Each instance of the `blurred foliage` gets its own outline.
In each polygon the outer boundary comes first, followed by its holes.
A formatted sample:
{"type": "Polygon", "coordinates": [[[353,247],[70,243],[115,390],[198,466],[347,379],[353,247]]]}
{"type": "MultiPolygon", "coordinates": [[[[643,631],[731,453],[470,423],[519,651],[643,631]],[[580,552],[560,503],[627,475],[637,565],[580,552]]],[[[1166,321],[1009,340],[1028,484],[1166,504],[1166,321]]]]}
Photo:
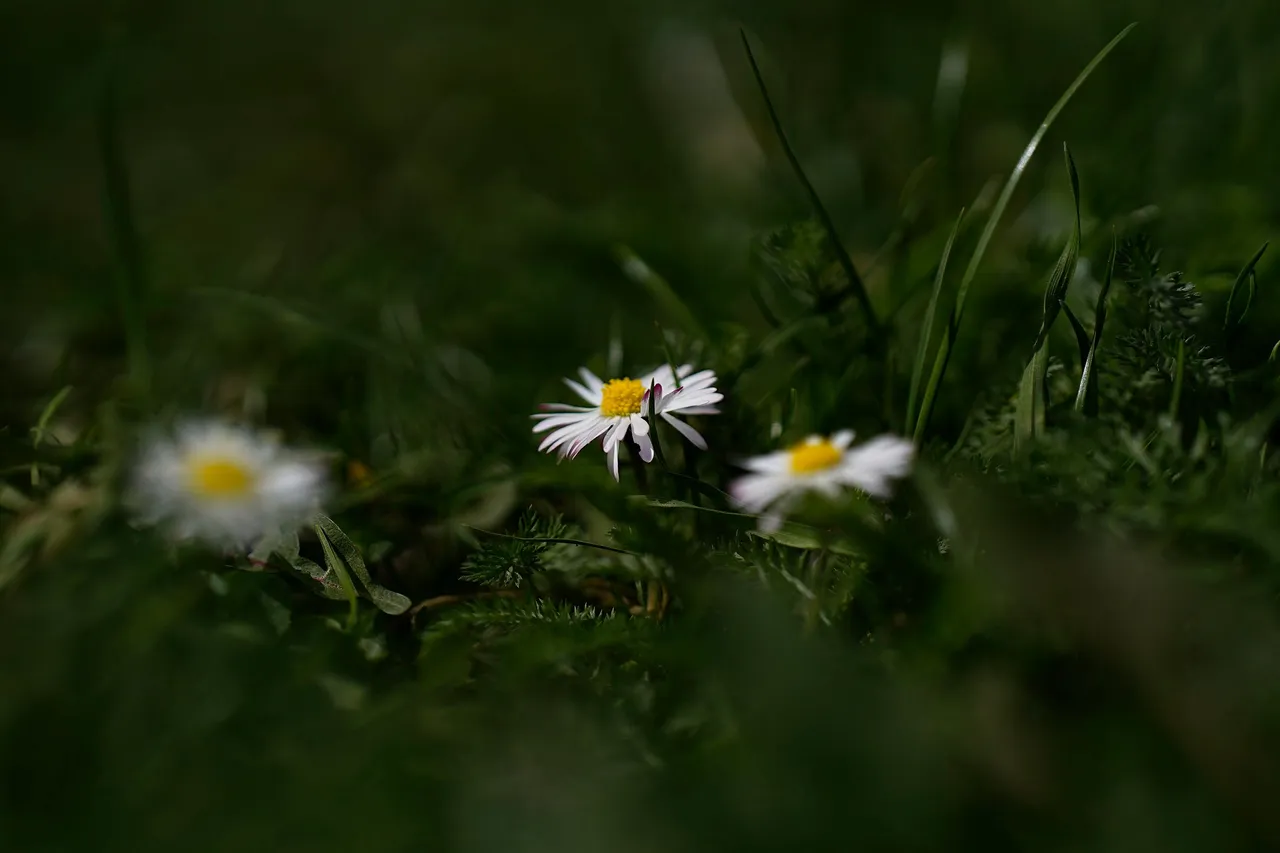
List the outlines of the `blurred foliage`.
{"type": "Polygon", "coordinates": [[[1280,630],[1275,347],[1280,307],[1272,292],[1276,209],[1280,25],[1267,2],[998,2],[602,4],[429,3],[8,3],[0,5],[0,289],[0,850],[482,850],[1256,850],[1280,846],[1280,630]],[[328,449],[341,493],[314,530],[251,558],[168,546],[129,524],[116,497],[138,428],[180,412],[225,414],[328,449]],[[856,497],[807,507],[777,534],[763,535],[723,494],[741,458],[821,430],[910,433],[908,393],[939,260],[962,208],[925,369],[997,191],[1048,109],[1102,45],[1133,20],[1140,24],[1074,96],[1030,163],[979,270],[923,442],[918,473],[887,505],[856,497]],[[611,480],[596,447],[565,463],[537,453],[528,417],[581,363],[610,376],[686,359],[718,372],[724,413],[697,418],[705,452],[663,429],[660,460],[611,480]],[[741,45],[745,30],[787,137],[837,233],[797,182],[741,45]],[[854,297],[845,248],[887,333],[878,336],[854,297]],[[1067,140],[1079,175],[1078,200],[1054,153],[1067,140]],[[1096,404],[1075,405],[1091,350],[1096,404]]]}

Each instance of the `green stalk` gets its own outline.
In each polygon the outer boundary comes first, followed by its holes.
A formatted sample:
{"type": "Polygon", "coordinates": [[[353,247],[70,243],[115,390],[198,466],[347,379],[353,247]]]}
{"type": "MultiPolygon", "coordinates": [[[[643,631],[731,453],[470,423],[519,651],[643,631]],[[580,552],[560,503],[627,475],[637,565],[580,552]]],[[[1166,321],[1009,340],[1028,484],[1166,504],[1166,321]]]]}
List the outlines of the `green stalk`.
{"type": "Polygon", "coordinates": [[[955,302],[947,322],[945,333],[936,355],[914,431],[918,440],[926,428],[934,406],[938,389],[948,366],[963,315],[968,293],[998,225],[1031,159],[1050,127],[1078,90],[1102,62],[1137,24],[1126,27],[1101,50],[1085,67],[1050,110],[1015,165],[1000,194],[985,227],[982,232],[960,284],[955,302]]]}
{"type": "Polygon", "coordinates": [[[823,226],[832,249],[847,278],[848,286],[859,302],[873,337],[882,337],[883,330],[872,304],[864,282],[838,235],[836,226],[812,183],[808,178],[786,135],[770,95],[745,31],[740,29],[739,34],[756,82],[761,94],[775,134],[794,173],[804,189],[815,212],[823,226]]]}

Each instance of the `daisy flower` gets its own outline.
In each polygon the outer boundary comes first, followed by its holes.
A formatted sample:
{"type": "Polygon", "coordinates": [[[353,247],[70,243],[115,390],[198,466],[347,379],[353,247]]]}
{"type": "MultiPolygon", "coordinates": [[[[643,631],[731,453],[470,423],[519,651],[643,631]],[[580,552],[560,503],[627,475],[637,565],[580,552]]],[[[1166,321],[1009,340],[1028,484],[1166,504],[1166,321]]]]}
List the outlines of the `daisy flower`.
{"type": "Polygon", "coordinates": [[[659,416],[697,448],[706,449],[707,445],[700,433],[673,415],[717,414],[719,410],[714,406],[724,398],[715,388],[716,376],[712,370],[694,371],[693,365],[684,364],[673,372],[671,366],[664,366],[638,379],[626,377],[604,381],[585,368],[578,370],[582,383],[566,377],[565,382],[587,405],[546,404],[540,407],[545,411],[532,416],[537,422],[533,428],[534,434],[550,431],[539,446],[539,451],[558,451],[560,458],[573,458],[596,439],[601,439],[608,467],[616,481],[619,477],[619,447],[630,434],[644,462],[652,462],[654,451],[646,419],[651,413],[659,416]]]}
{"type": "Polygon", "coordinates": [[[178,540],[198,539],[223,549],[244,549],[254,541],[303,525],[316,513],[325,490],[324,469],[315,459],[285,448],[260,433],[216,421],[183,423],[173,434],[153,437],[143,449],[133,475],[131,501],[143,522],[160,525],[178,540]]]}
{"type": "Polygon", "coordinates": [[[882,435],[851,449],[854,432],[845,429],[828,438],[815,435],[787,449],[747,459],[742,466],[751,472],[730,484],[730,495],[740,508],[755,514],[766,512],[761,521],[761,529],[772,531],[780,526],[783,514],[805,493],[816,492],[828,498],[835,498],[843,488],[853,487],[879,498],[887,498],[891,492],[891,481],[908,475],[914,455],[914,447],[910,441],[890,435],[882,435]]]}

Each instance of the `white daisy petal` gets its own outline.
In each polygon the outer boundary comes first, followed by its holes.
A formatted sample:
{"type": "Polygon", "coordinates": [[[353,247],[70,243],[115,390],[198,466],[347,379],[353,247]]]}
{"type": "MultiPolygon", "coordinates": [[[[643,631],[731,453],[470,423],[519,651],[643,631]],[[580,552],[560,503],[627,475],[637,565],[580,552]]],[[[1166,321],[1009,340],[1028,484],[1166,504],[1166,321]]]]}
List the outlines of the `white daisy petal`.
{"type": "Polygon", "coordinates": [[[669,396],[665,401],[664,410],[669,411],[678,411],[690,408],[708,406],[724,400],[723,395],[709,391],[696,391],[686,394],[681,391],[677,391],[669,396]]]}
{"type": "Polygon", "coordinates": [[[604,384],[602,380],[591,371],[584,366],[579,369],[579,375],[582,379],[584,384],[594,396],[597,402],[604,384]]]}
{"type": "Polygon", "coordinates": [[[655,456],[655,452],[652,439],[648,434],[634,436],[641,460],[646,463],[652,462],[655,456]]]}
{"type": "Polygon", "coordinates": [[[323,467],[315,460],[282,447],[270,437],[217,421],[181,423],[170,435],[157,435],[146,445],[134,470],[128,500],[139,520],[160,525],[175,539],[199,539],[218,547],[248,550],[254,542],[304,524],[317,512],[326,491],[323,467]]]}
{"type": "Polygon", "coordinates": [[[552,432],[544,438],[539,446],[538,451],[549,452],[565,442],[577,436],[585,427],[584,421],[579,420],[563,426],[552,432]]]}
{"type": "Polygon", "coordinates": [[[610,472],[616,481],[620,481],[619,472],[619,446],[615,443],[612,447],[607,450],[607,464],[610,472]]]}
{"type": "Polygon", "coordinates": [[[662,383],[653,383],[651,394],[646,397],[642,411],[643,414],[647,415],[651,412],[662,412],[663,404],[665,397],[662,383]]]}
{"type": "Polygon", "coordinates": [[[790,486],[784,478],[770,475],[746,475],[732,482],[729,486],[729,493],[737,505],[751,512],[757,512],[774,502],[787,493],[790,486]]]}
{"type": "Polygon", "coordinates": [[[594,412],[588,411],[589,412],[550,416],[534,425],[533,430],[535,434],[551,429],[560,427],[576,423],[581,423],[594,417],[594,412]]]}
{"type": "Polygon", "coordinates": [[[612,425],[608,419],[598,418],[590,427],[586,429],[574,440],[566,454],[570,458],[575,458],[586,447],[606,432],[612,425]]]}
{"type": "Polygon", "coordinates": [[[746,459],[741,463],[741,467],[754,472],[774,474],[786,473],[789,469],[790,461],[790,454],[785,450],[746,459]]]}
{"type": "Polygon", "coordinates": [[[617,378],[605,381],[583,366],[576,371],[582,382],[564,377],[565,384],[590,405],[584,407],[557,403],[541,405],[539,413],[532,415],[534,435],[545,433],[538,446],[539,451],[557,453],[562,457],[574,457],[597,439],[610,459],[611,471],[616,475],[620,445],[631,434],[643,462],[654,459],[648,416],[661,413],[681,435],[697,447],[706,448],[706,442],[696,429],[670,417],[669,413],[718,414],[714,405],[725,398],[713,387],[717,377],[712,370],[695,371],[693,364],[683,364],[676,368],[665,363],[639,379],[617,378]],[[677,389],[677,376],[682,381],[677,389]]]}
{"type": "Polygon", "coordinates": [[[614,423],[613,429],[606,434],[604,442],[604,449],[608,451],[616,447],[619,443],[625,439],[628,430],[630,426],[630,421],[626,418],[619,418],[614,423]]]}
{"type": "Polygon", "coordinates": [[[566,385],[588,403],[595,405],[599,405],[601,398],[599,394],[593,394],[588,388],[572,379],[568,378],[562,379],[566,385]]]}
{"type": "Polygon", "coordinates": [[[702,386],[708,386],[712,384],[716,381],[716,374],[711,370],[703,370],[681,378],[681,387],[692,389],[702,386]]]}
{"type": "Polygon", "coordinates": [[[740,465],[752,472],[731,483],[730,491],[735,503],[747,511],[762,514],[761,529],[776,529],[787,509],[805,492],[815,492],[827,498],[836,498],[843,487],[855,487],[881,499],[891,495],[891,483],[909,474],[914,457],[914,446],[910,441],[891,435],[882,435],[860,446],[849,449],[854,436],[851,430],[841,430],[828,439],[814,435],[786,450],[744,460],[740,465]]]}
{"type": "Polygon", "coordinates": [[[891,494],[891,482],[909,474],[914,456],[914,445],[910,441],[890,435],[881,435],[848,452],[840,469],[840,481],[854,486],[876,497],[885,498],[891,494]]]}
{"type": "Polygon", "coordinates": [[[664,412],[660,415],[664,420],[674,428],[687,440],[696,447],[705,451],[708,446],[704,438],[697,430],[685,423],[664,412]]]}

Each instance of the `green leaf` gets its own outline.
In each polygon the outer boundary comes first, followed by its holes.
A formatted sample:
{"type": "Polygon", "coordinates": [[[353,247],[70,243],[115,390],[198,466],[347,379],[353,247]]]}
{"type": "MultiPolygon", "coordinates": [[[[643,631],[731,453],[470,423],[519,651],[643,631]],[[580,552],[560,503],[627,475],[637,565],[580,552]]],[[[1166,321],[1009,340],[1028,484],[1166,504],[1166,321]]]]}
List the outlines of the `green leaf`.
{"type": "MultiPolygon", "coordinates": [[[[330,543],[335,548],[351,571],[364,587],[366,595],[380,610],[391,615],[398,615],[407,611],[411,604],[410,600],[404,595],[389,590],[373,581],[358,547],[331,519],[323,515],[318,515],[315,520],[316,526],[322,534],[321,538],[327,560],[331,554],[330,543]]],[[[339,581],[343,581],[343,572],[338,572],[339,581]]]]}
{"type": "Polygon", "coordinates": [[[916,420],[916,410],[924,364],[927,357],[938,303],[953,246],[965,216],[966,210],[962,208],[947,239],[942,253],[929,302],[923,319],[919,343],[913,367],[909,390],[905,422],[908,428],[919,424],[916,420]]]}
{"type": "Polygon", "coordinates": [[[1100,64],[1137,24],[1133,23],[1126,27],[1101,50],[1086,66],[1050,110],[1016,163],[997,200],[960,283],[955,303],[949,317],[944,337],[935,357],[934,363],[924,395],[915,433],[919,437],[928,423],[940,384],[945,374],[963,316],[967,295],[988,248],[995,231],[1029,162],[1049,128],[1080,87],[1092,74],[1100,64]]]}
{"type": "Polygon", "coordinates": [[[1223,329],[1225,334],[1229,334],[1240,326],[1246,317],[1256,293],[1256,278],[1255,267],[1269,246],[1269,242],[1265,242],[1240,272],[1237,276],[1230,291],[1226,306],[1223,329]],[[1247,287],[1243,303],[1238,310],[1238,314],[1233,315],[1233,309],[1239,292],[1242,287],[1247,287]]]}
{"type": "Polygon", "coordinates": [[[858,552],[847,543],[829,536],[824,537],[821,531],[808,526],[787,522],[777,531],[767,532],[756,530],[749,531],[748,535],[780,544],[789,547],[805,550],[825,550],[847,556],[858,556],[858,552]]]}
{"type": "Polygon", "coordinates": [[[1107,266],[1104,282],[1099,294],[1095,312],[1094,332],[1082,370],[1080,383],[1075,404],[1076,411],[1094,418],[1098,413],[1098,388],[1096,374],[1096,357],[1104,329],[1107,312],[1107,300],[1113,279],[1117,256],[1118,241],[1113,230],[1113,243],[1107,266]]]}

